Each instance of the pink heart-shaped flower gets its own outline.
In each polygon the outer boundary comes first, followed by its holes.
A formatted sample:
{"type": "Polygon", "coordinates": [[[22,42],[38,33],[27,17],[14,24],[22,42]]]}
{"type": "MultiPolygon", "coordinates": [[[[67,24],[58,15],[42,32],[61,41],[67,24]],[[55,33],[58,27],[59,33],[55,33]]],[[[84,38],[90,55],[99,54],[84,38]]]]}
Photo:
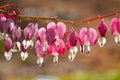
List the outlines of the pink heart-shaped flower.
{"type": "Polygon", "coordinates": [[[80,40],[80,44],[83,45],[87,43],[88,41],[90,45],[94,45],[96,43],[97,39],[97,33],[95,29],[93,28],[85,28],[87,27],[81,29],[79,34],[80,40]]]}

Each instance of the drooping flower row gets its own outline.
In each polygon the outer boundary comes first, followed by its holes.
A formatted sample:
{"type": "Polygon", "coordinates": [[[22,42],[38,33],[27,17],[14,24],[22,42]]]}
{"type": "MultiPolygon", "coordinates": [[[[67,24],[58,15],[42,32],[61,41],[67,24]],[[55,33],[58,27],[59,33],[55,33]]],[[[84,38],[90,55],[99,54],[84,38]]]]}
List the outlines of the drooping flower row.
{"type": "MultiPolygon", "coordinates": [[[[33,23],[35,22],[28,23],[28,25],[22,30],[20,26],[16,26],[14,22],[15,18],[2,14],[0,14],[0,32],[2,36],[3,34],[5,50],[4,56],[5,56],[7,60],[10,60],[12,56],[12,53],[17,52],[19,52],[21,55],[22,60],[25,60],[28,56],[28,51],[33,48],[35,49],[35,53],[37,58],[37,63],[40,67],[44,61],[44,58],[46,54],[50,55],[54,55],[53,60],[54,63],[58,63],[58,56],[60,56],[64,55],[66,47],[69,52],[68,58],[72,61],[73,61],[75,57],[77,52],[78,52],[78,48],[80,48],[80,50],[83,54],[85,51],[88,55],[90,52],[90,46],[96,45],[97,40],[99,44],[101,48],[102,47],[105,45],[106,41],[105,35],[107,31],[107,26],[104,21],[104,19],[101,19],[101,21],[99,25],[98,24],[98,29],[100,37],[99,39],[95,29],[90,27],[85,27],[80,29],[79,34],[77,33],[73,27],[72,27],[70,32],[68,35],[68,36],[66,35],[66,25],[62,22],[56,22],[58,23],[53,22],[49,22],[46,27],[44,27],[38,28],[38,23],[33,23]],[[23,32],[24,38],[22,41],[20,40],[21,36],[21,31],[24,31],[23,32]],[[69,37],[67,39],[67,40],[65,43],[63,39],[66,37],[69,37]],[[10,36],[11,35],[13,36],[10,36]]],[[[115,41],[116,43],[120,44],[120,19],[118,18],[113,18],[111,21],[111,31],[115,36],[115,41]]],[[[16,14],[13,10],[11,13],[12,14],[16,14]]]]}

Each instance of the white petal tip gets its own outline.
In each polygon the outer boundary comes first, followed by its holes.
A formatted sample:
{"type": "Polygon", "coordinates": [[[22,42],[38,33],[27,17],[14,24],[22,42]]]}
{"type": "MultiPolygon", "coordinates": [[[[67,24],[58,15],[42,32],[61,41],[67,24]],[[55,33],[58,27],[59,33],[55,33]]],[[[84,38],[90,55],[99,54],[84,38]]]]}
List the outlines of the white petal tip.
{"type": "Polygon", "coordinates": [[[32,40],[26,40],[28,41],[24,40],[23,39],[23,43],[26,49],[29,45],[32,49],[34,45],[34,41],[32,40]]]}
{"type": "Polygon", "coordinates": [[[68,55],[68,59],[72,62],[74,59],[76,55],[76,54],[71,53],[68,55]]]}
{"type": "Polygon", "coordinates": [[[21,46],[20,42],[16,42],[17,47],[20,52],[21,50],[21,46]]]}
{"type": "Polygon", "coordinates": [[[83,53],[84,53],[84,46],[80,46],[80,52],[83,53]]]}
{"type": "Polygon", "coordinates": [[[41,57],[38,57],[37,62],[38,66],[41,67],[44,61],[45,60],[41,57]]]}
{"type": "Polygon", "coordinates": [[[28,53],[26,52],[21,52],[21,57],[22,61],[25,61],[28,56],[28,53]]]}
{"type": "Polygon", "coordinates": [[[106,44],[106,38],[105,37],[101,37],[98,39],[98,43],[101,48],[106,44]]]}
{"type": "Polygon", "coordinates": [[[58,55],[54,55],[53,62],[56,64],[58,64],[58,55]]]}
{"type": "Polygon", "coordinates": [[[19,50],[15,49],[11,49],[11,52],[17,52],[19,50]]]}
{"type": "Polygon", "coordinates": [[[115,41],[119,46],[120,44],[120,35],[116,35],[115,37],[115,41]]]}
{"type": "Polygon", "coordinates": [[[70,52],[72,54],[76,55],[76,54],[78,50],[79,49],[75,46],[73,47],[71,47],[70,52]]]}
{"type": "Polygon", "coordinates": [[[21,57],[22,61],[25,61],[26,58],[25,57],[21,57]]]}
{"type": "Polygon", "coordinates": [[[5,52],[4,55],[7,61],[11,60],[12,54],[11,52],[5,52]]]}
{"type": "Polygon", "coordinates": [[[90,54],[90,45],[86,45],[86,54],[90,54]]]}
{"type": "Polygon", "coordinates": [[[6,59],[8,61],[12,60],[11,59],[11,57],[7,56],[6,59]]]}

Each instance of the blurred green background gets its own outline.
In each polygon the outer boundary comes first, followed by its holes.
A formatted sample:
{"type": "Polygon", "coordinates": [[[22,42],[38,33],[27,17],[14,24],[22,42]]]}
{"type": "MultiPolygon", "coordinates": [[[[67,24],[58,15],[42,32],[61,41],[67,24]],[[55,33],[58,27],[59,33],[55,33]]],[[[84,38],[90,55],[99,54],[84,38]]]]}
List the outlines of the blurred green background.
{"type": "MultiPolygon", "coordinates": [[[[14,53],[12,59],[13,60],[7,61],[5,60],[4,53],[4,47],[2,41],[0,41],[0,80],[37,80],[36,77],[42,77],[51,76],[59,78],[61,80],[120,80],[120,46],[117,45],[114,41],[114,37],[111,33],[110,28],[110,20],[114,17],[109,17],[111,18],[106,18],[105,21],[108,27],[108,31],[106,35],[107,41],[106,45],[102,48],[99,47],[98,43],[94,46],[92,47],[91,51],[91,55],[88,56],[79,52],[77,53],[76,57],[73,62],[69,61],[67,56],[69,52],[66,51],[65,55],[60,57],[59,58],[59,62],[56,66],[52,61],[53,56],[46,56],[43,64],[42,67],[38,67],[36,63],[36,58],[34,54],[34,49],[29,51],[29,56],[27,60],[23,62],[20,57],[20,53],[14,53]]],[[[9,3],[13,3],[18,4],[22,11],[23,16],[24,15],[33,15],[47,17],[56,17],[56,16],[61,19],[72,20],[84,19],[88,19],[94,17],[98,15],[102,15],[114,12],[118,10],[120,10],[120,0],[0,0],[0,5],[8,4],[9,3]]],[[[89,25],[97,30],[97,26],[98,26],[100,20],[92,21],[89,25]]],[[[81,28],[86,26],[86,24],[81,24],[79,25],[75,25],[75,28],[78,33],[81,28]]],[[[47,22],[39,20],[39,27],[43,27],[47,24],[45,23],[47,22]]],[[[27,24],[27,20],[23,21],[21,26],[22,28],[26,26],[27,24]]],[[[66,24],[67,25],[67,29],[68,31],[71,29],[72,25],[66,24]]]]}

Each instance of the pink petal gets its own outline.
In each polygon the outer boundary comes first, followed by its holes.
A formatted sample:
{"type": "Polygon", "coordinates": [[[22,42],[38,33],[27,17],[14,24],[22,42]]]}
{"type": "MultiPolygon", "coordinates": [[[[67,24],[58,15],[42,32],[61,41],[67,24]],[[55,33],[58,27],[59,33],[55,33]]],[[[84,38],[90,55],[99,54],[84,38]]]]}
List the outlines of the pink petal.
{"type": "Polygon", "coordinates": [[[48,22],[47,29],[52,28],[54,31],[55,29],[55,32],[59,37],[61,40],[65,35],[66,31],[66,27],[64,23],[62,22],[58,22],[57,24],[54,22],[50,22],[49,24],[48,22]]]}
{"type": "Polygon", "coordinates": [[[48,45],[48,49],[47,47],[48,53],[50,55],[54,55],[55,51],[56,53],[57,51],[58,55],[63,55],[65,51],[65,46],[64,41],[60,39],[59,42],[60,46],[59,44],[59,47],[56,47],[55,43],[51,45],[48,45]]]}
{"type": "Polygon", "coordinates": [[[24,36],[26,40],[31,40],[34,36],[35,38],[35,35],[38,29],[38,26],[37,25],[39,24],[35,23],[29,23],[28,25],[24,30],[24,36]]]}
{"type": "Polygon", "coordinates": [[[116,23],[117,25],[118,18],[113,18],[111,21],[110,25],[111,27],[111,33],[113,34],[117,34],[118,32],[117,27],[116,23]]]}
{"type": "Polygon", "coordinates": [[[38,40],[37,39],[35,46],[36,57],[37,56],[39,56],[44,57],[45,55],[43,51],[43,43],[42,43],[38,40]]]}
{"type": "Polygon", "coordinates": [[[56,29],[56,33],[57,33],[60,39],[62,39],[64,36],[66,32],[66,27],[64,23],[62,22],[58,22],[57,25],[56,29]]]}
{"type": "Polygon", "coordinates": [[[25,28],[23,34],[24,32],[24,37],[27,41],[28,31],[29,33],[28,29],[30,28],[27,27],[25,28]]]}
{"type": "Polygon", "coordinates": [[[8,18],[5,23],[5,30],[7,34],[10,34],[13,29],[14,25],[15,27],[13,19],[8,18]]]}
{"type": "Polygon", "coordinates": [[[98,27],[99,32],[101,37],[105,37],[105,35],[107,31],[107,27],[104,21],[104,19],[102,19],[98,27]]]}
{"type": "MultiPolygon", "coordinates": [[[[13,10],[9,12],[13,15],[16,15],[16,12],[13,10]]],[[[13,16],[8,16],[6,17],[10,18],[14,20],[16,18],[13,16]]]]}
{"type": "Polygon", "coordinates": [[[8,37],[6,37],[4,41],[5,50],[7,51],[7,52],[11,50],[13,46],[12,40],[8,37]]]}
{"type": "Polygon", "coordinates": [[[77,31],[76,33],[74,29],[75,28],[72,28],[67,40],[66,45],[68,51],[71,47],[76,46],[77,46],[77,42],[79,38],[78,37],[77,31]]]}
{"type": "Polygon", "coordinates": [[[97,33],[95,29],[93,28],[82,28],[80,31],[79,35],[80,37],[80,44],[83,45],[88,41],[90,44],[90,45],[94,45],[96,43],[97,39],[97,33]]]}
{"type": "Polygon", "coordinates": [[[74,28],[72,28],[70,33],[69,38],[70,43],[72,46],[76,46],[77,45],[78,35],[75,31],[74,28]]]}
{"type": "Polygon", "coordinates": [[[10,14],[16,15],[16,12],[13,10],[9,12],[12,13],[10,14]]]}
{"type": "Polygon", "coordinates": [[[87,40],[87,34],[88,36],[87,28],[82,28],[79,33],[80,40],[80,44],[83,45],[84,45],[87,40]]]}
{"type": "Polygon", "coordinates": [[[28,24],[29,26],[29,39],[32,39],[34,36],[36,31],[36,27],[37,28],[39,27],[35,25],[38,23],[30,23],[28,24]]]}
{"type": "Polygon", "coordinates": [[[72,46],[71,45],[69,39],[68,39],[66,43],[66,47],[68,51],[69,51],[72,46]]]}
{"type": "Polygon", "coordinates": [[[117,19],[117,21],[116,25],[118,33],[120,34],[120,19],[117,19]]]}
{"type": "Polygon", "coordinates": [[[37,35],[37,39],[41,41],[42,42],[45,40],[46,36],[46,29],[44,28],[40,28],[38,31],[37,35]]]}
{"type": "Polygon", "coordinates": [[[19,26],[17,29],[16,25],[13,29],[12,34],[13,40],[17,42],[21,36],[21,28],[19,26]]]}
{"type": "Polygon", "coordinates": [[[65,46],[64,41],[60,39],[59,42],[59,47],[57,49],[58,54],[59,52],[59,55],[63,55],[65,51],[65,46]]]}
{"type": "Polygon", "coordinates": [[[48,46],[47,50],[49,55],[53,55],[54,52],[56,52],[56,48],[55,44],[51,44],[53,45],[48,45],[48,46]]]}
{"type": "Polygon", "coordinates": [[[46,37],[46,38],[48,42],[48,44],[53,44],[55,40],[55,33],[54,29],[50,28],[48,30],[47,28],[46,37]]]}
{"type": "Polygon", "coordinates": [[[36,38],[38,31],[38,23],[35,23],[34,26],[35,26],[35,30],[34,37],[36,38]]]}
{"type": "Polygon", "coordinates": [[[6,21],[6,17],[2,14],[0,14],[0,32],[3,33],[4,26],[6,21]]]}
{"type": "Polygon", "coordinates": [[[89,32],[88,35],[89,33],[88,39],[90,43],[90,45],[94,45],[96,43],[97,39],[97,33],[95,29],[93,28],[89,28],[89,32]]]}
{"type": "Polygon", "coordinates": [[[49,22],[47,25],[47,29],[51,28],[54,29],[56,28],[56,26],[55,22],[49,22]]]}

